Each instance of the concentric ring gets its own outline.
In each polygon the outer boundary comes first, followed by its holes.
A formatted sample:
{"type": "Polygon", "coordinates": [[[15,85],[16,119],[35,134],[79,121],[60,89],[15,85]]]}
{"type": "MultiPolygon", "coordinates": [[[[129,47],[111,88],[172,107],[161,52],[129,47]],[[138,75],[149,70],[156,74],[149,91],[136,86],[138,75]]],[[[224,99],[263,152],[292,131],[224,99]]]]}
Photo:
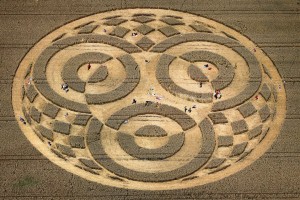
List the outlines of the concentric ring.
{"type": "Polygon", "coordinates": [[[14,112],[21,129],[32,144],[50,160],[64,169],[92,181],[111,186],[134,189],[149,190],[167,190],[198,186],[222,179],[243,169],[259,158],[275,140],[280,131],[285,115],[286,97],[282,80],[270,58],[249,39],[229,27],[206,18],[182,12],[159,9],[126,9],[95,14],[72,22],[50,33],[33,46],[21,62],[15,76],[12,95],[14,112]],[[60,86],[64,83],[68,84],[69,92],[64,91],[60,86]]]}

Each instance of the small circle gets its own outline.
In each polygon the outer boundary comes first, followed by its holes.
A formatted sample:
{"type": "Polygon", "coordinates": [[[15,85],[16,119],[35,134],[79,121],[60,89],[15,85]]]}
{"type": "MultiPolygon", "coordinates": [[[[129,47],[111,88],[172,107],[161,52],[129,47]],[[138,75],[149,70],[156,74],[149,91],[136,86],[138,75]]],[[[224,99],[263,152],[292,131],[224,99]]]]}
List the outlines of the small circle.
{"type": "Polygon", "coordinates": [[[194,187],[220,180],[243,169],[263,155],[275,140],[281,129],[285,115],[286,96],[281,77],[270,58],[250,39],[225,25],[197,15],[176,11],[160,9],[125,9],[100,13],[76,20],[53,31],[36,43],[22,60],[15,75],[12,92],[12,100],[15,115],[23,132],[32,144],[51,161],[66,170],[88,180],[111,186],[129,189],[152,190],[164,190],[194,187]]]}

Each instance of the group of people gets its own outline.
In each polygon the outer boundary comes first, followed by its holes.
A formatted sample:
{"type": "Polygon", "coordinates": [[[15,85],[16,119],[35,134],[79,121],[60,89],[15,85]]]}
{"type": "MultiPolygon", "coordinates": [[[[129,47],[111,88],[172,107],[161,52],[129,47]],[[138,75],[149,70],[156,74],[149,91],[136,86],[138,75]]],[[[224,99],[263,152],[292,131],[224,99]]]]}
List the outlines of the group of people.
{"type": "Polygon", "coordinates": [[[130,35],[135,36],[139,35],[138,34],[137,32],[134,32],[130,35]]]}
{"type": "Polygon", "coordinates": [[[221,99],[222,95],[220,91],[221,90],[216,90],[213,95],[215,98],[216,99],[221,99]]]}
{"type": "MultiPolygon", "coordinates": [[[[155,102],[147,100],[147,102],[146,100],[144,105],[146,106],[149,106],[155,103],[155,102]]],[[[136,98],[135,100],[134,98],[132,101],[132,104],[136,104],[137,102],[136,98]]],[[[156,107],[159,107],[161,104],[162,103],[156,102],[156,107]]]]}
{"type": "Polygon", "coordinates": [[[187,112],[188,111],[190,113],[193,111],[191,110],[196,108],[196,105],[191,106],[193,107],[187,108],[187,106],[184,107],[184,111],[187,112]]]}
{"type": "Polygon", "coordinates": [[[25,119],[21,116],[19,118],[21,122],[25,125],[26,125],[26,123],[25,119]]]}
{"type": "Polygon", "coordinates": [[[63,83],[61,86],[62,89],[66,92],[70,91],[69,90],[69,87],[67,83],[63,83]]]}
{"type": "MultiPolygon", "coordinates": [[[[148,91],[148,95],[154,96],[156,100],[158,100],[156,103],[156,107],[158,107],[162,104],[159,102],[157,102],[163,99],[163,96],[157,95],[155,92],[154,87],[153,89],[152,85],[148,91]]],[[[147,100],[145,102],[145,106],[148,106],[156,102],[148,100],[147,100]]],[[[132,104],[136,104],[137,102],[138,101],[134,98],[132,101],[132,104]]]]}
{"type": "Polygon", "coordinates": [[[208,64],[206,64],[203,66],[209,70],[211,70],[211,66],[210,68],[208,64]]]}

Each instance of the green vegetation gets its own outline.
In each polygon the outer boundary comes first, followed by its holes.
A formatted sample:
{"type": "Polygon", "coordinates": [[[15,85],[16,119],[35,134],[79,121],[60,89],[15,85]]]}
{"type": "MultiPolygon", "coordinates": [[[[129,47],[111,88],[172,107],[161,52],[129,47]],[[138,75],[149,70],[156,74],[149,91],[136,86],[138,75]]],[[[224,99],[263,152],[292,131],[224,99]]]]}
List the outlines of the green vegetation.
{"type": "Polygon", "coordinates": [[[24,176],[26,177],[22,177],[18,180],[19,181],[12,186],[17,187],[24,187],[36,185],[39,182],[33,178],[35,177],[29,176],[24,176]]]}

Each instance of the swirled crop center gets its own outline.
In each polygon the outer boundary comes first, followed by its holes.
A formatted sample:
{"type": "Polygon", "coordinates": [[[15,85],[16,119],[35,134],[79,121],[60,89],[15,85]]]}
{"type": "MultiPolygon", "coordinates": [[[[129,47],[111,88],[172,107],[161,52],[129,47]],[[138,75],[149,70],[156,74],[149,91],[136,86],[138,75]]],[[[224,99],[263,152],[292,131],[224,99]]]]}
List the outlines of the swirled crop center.
{"type": "Polygon", "coordinates": [[[100,13],[76,20],[53,31],[36,43],[23,59],[15,75],[12,98],[15,115],[23,132],[34,146],[53,162],[68,171],[89,180],[111,186],[134,189],[153,190],[163,190],[193,187],[219,180],[243,169],[261,156],[274,141],[279,133],[285,114],[285,93],[280,76],[272,62],[258,46],[238,32],[224,25],[202,17],[182,12],[159,9],[128,9],[100,13]]]}

